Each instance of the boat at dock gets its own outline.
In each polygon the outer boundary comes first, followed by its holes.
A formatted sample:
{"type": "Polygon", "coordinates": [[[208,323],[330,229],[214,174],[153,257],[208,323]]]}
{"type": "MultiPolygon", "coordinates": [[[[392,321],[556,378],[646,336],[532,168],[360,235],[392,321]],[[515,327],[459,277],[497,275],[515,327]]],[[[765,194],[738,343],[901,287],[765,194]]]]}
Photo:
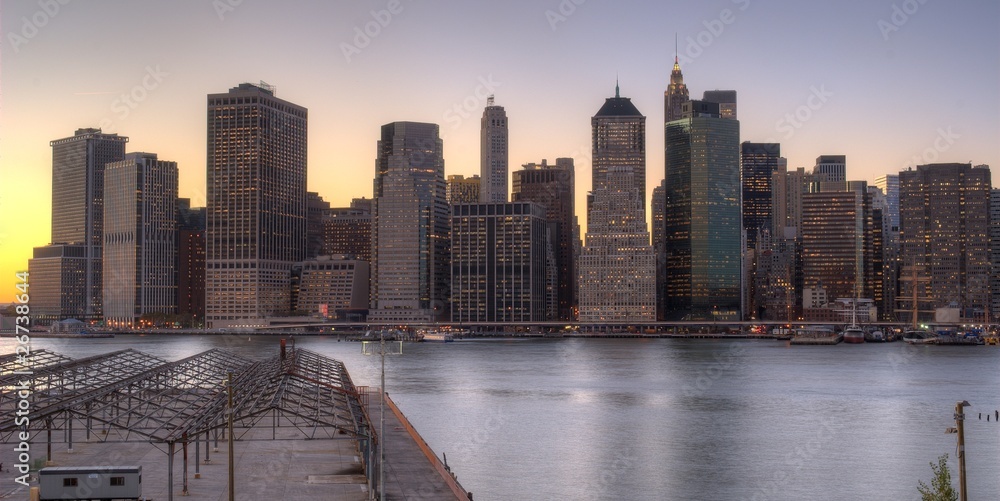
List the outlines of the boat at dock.
{"type": "Polygon", "coordinates": [[[790,345],[833,345],[838,344],[844,340],[844,335],[835,331],[831,328],[825,327],[810,327],[796,330],[790,341],[790,345]]]}
{"type": "Polygon", "coordinates": [[[924,329],[909,329],[904,332],[902,339],[906,344],[936,344],[938,339],[938,334],[934,332],[924,329]]]}
{"type": "Polygon", "coordinates": [[[421,330],[417,332],[419,341],[424,342],[454,342],[454,335],[451,331],[433,330],[421,330]]]}

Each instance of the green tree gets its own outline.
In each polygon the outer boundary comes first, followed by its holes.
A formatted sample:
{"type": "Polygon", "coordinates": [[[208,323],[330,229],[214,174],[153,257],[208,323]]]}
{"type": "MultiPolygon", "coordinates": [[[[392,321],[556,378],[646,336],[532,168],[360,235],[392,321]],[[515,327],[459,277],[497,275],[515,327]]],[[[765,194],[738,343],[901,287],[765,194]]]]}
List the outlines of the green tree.
{"type": "Polygon", "coordinates": [[[947,465],[948,454],[944,454],[938,458],[938,464],[929,463],[932,469],[933,475],[930,488],[923,481],[919,481],[918,490],[920,492],[922,501],[958,501],[958,495],[951,483],[951,475],[947,465]]]}

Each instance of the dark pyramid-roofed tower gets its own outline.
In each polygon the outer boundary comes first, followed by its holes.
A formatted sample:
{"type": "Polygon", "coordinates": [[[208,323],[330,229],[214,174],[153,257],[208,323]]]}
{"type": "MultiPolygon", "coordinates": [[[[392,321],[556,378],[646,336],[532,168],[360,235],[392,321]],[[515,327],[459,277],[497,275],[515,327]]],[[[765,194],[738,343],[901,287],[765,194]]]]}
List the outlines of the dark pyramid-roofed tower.
{"type": "Polygon", "coordinates": [[[641,194],[643,212],[645,208],[645,118],[628,98],[621,97],[617,81],[615,97],[606,99],[606,101],[592,119],[592,127],[594,132],[592,193],[604,186],[609,165],[614,164],[618,165],[627,164],[631,166],[634,174],[637,192],[641,194]],[[603,138],[603,142],[598,139],[603,138]]]}

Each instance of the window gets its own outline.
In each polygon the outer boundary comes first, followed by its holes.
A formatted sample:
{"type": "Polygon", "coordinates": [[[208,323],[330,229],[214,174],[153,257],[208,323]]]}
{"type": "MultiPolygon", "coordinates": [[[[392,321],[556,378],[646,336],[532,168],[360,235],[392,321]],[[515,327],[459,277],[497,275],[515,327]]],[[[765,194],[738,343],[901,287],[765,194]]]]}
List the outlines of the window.
{"type": "Polygon", "coordinates": [[[78,480],[75,476],[71,478],[64,478],[63,481],[63,485],[64,487],[68,487],[77,486],[78,484],[78,480]]]}
{"type": "Polygon", "coordinates": [[[113,486],[124,486],[125,484],[125,477],[110,477],[110,485],[113,486]]]}

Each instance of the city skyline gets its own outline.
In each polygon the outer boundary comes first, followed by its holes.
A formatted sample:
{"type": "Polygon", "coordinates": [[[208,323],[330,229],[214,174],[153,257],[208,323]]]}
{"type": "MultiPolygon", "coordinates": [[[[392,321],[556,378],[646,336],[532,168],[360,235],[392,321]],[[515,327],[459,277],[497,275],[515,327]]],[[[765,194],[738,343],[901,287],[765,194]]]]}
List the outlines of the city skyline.
{"type": "MultiPolygon", "coordinates": [[[[335,206],[346,206],[351,198],[370,197],[372,153],[379,125],[400,120],[420,120],[440,124],[447,174],[472,175],[479,168],[479,117],[489,94],[495,94],[511,118],[509,168],[538,158],[573,157],[579,172],[576,212],[586,226],[585,187],[590,186],[590,140],[587,122],[593,104],[609,94],[617,71],[623,90],[641,109],[658,110],[673,65],[675,32],[679,62],[692,98],[714,89],[735,89],[739,94],[741,141],[779,142],[790,169],[809,165],[819,155],[847,155],[847,179],[868,180],[921,164],[950,161],[1000,166],[1000,154],[992,140],[1000,134],[997,35],[989,26],[1000,6],[981,1],[945,5],[891,2],[844,6],[753,3],[747,0],[702,4],[651,5],[561,2],[483,5],[368,2],[357,5],[259,5],[224,1],[176,6],[142,2],[62,5],[49,13],[35,3],[4,4],[0,24],[4,32],[0,142],[0,212],[0,269],[6,276],[26,268],[32,247],[48,244],[51,215],[51,153],[47,143],[79,128],[96,127],[131,138],[128,151],[155,151],[179,163],[181,196],[205,206],[205,97],[242,81],[265,80],[279,87],[276,96],[311,109],[308,191],[318,192],[335,206]],[[70,46],[96,50],[114,48],[113,57],[85,61],[66,56],[70,46]],[[185,26],[185,30],[147,30],[129,19],[157,19],[161,26],[185,26]],[[255,52],[239,50],[262,33],[274,34],[255,52]],[[886,117],[889,126],[857,127],[872,117],[886,117]],[[496,36],[516,29],[520,36],[498,45],[496,36]],[[618,26],[628,26],[629,38],[616,37],[618,26]]],[[[649,133],[646,138],[649,165],[663,165],[662,134],[649,133]]],[[[663,175],[651,167],[646,175],[646,200],[663,175]]],[[[12,291],[2,290],[0,302],[8,301],[12,291]]],[[[664,119],[652,112],[653,124],[664,119]]]]}

